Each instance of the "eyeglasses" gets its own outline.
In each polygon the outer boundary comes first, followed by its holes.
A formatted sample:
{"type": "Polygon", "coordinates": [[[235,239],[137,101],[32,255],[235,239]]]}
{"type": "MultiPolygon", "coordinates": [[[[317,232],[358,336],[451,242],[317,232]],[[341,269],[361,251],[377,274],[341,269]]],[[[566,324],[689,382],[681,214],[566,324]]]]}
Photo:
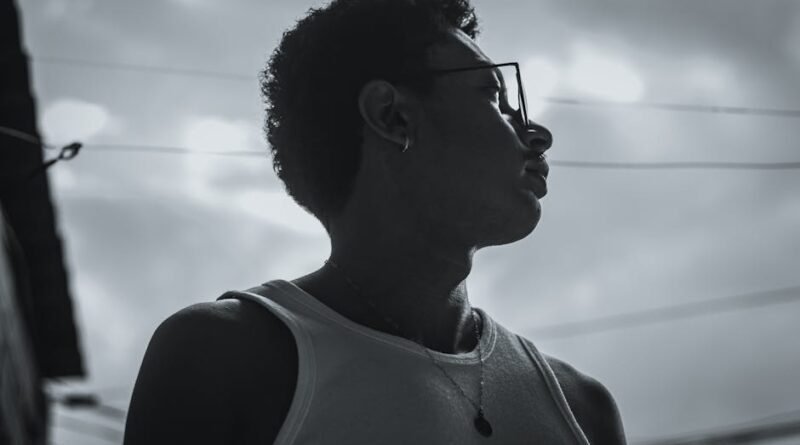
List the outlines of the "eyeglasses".
{"type": "Polygon", "coordinates": [[[424,70],[407,77],[415,77],[426,74],[439,75],[476,70],[487,69],[493,69],[497,77],[500,84],[500,101],[501,111],[512,115],[516,117],[523,128],[530,127],[527,110],[527,102],[520,72],[519,64],[515,62],[495,64],[482,64],[473,66],[443,69],[434,69],[424,70]],[[516,91],[512,91],[509,95],[509,85],[505,79],[513,76],[516,80],[516,91]],[[511,71],[511,67],[515,71],[512,75],[511,71]]]}
{"type": "Polygon", "coordinates": [[[493,69],[500,86],[500,111],[515,118],[520,126],[519,132],[529,146],[534,147],[542,153],[552,145],[553,140],[552,133],[545,127],[528,120],[528,105],[523,85],[519,65],[516,61],[498,64],[482,64],[465,67],[422,70],[410,75],[406,75],[399,78],[408,80],[417,77],[428,75],[439,75],[483,69],[493,69]],[[512,77],[516,79],[515,85],[506,81],[512,77]],[[516,85],[516,92],[512,89],[516,85]]]}

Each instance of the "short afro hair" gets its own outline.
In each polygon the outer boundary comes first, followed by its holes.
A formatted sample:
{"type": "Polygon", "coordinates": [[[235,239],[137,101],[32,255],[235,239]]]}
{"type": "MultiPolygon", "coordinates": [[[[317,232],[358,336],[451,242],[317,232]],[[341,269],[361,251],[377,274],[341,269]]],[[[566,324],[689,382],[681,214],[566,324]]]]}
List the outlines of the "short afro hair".
{"type": "MultiPolygon", "coordinates": [[[[334,0],[323,8],[313,8],[291,29],[285,32],[261,76],[261,91],[266,103],[266,132],[275,171],[289,194],[298,204],[314,215],[328,228],[328,217],[339,212],[347,202],[360,163],[363,121],[358,109],[357,98],[361,88],[370,80],[379,79],[391,81],[401,74],[426,68],[428,50],[434,45],[443,41],[451,30],[458,28],[473,39],[478,34],[477,18],[468,0],[334,0]]],[[[421,94],[430,93],[432,79],[406,85],[421,94]]]]}

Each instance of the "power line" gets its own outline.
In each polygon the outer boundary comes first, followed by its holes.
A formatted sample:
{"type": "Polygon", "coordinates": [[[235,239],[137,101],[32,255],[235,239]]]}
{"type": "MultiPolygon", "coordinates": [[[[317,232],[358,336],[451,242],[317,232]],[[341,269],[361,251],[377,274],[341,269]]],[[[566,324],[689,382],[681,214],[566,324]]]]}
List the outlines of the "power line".
{"type": "Polygon", "coordinates": [[[767,425],[773,425],[800,420],[800,409],[771,415],[764,417],[743,422],[739,422],[721,427],[691,431],[692,432],[681,433],[672,437],[666,437],[650,439],[642,439],[632,440],[632,443],[639,445],[661,445],[664,441],[686,440],[690,438],[704,437],[708,437],[719,434],[722,432],[729,432],[767,425]]]}
{"type": "Polygon", "coordinates": [[[779,170],[800,169],[800,162],[781,162],[765,163],[743,162],[716,162],[712,161],[682,162],[606,162],[572,161],[555,160],[549,162],[549,164],[563,167],[605,169],[633,169],[654,170],[677,169],[726,169],[749,170],[779,170]]]}
{"type": "MultiPolygon", "coordinates": [[[[639,102],[622,102],[582,99],[553,96],[541,96],[537,98],[546,102],[563,105],[616,108],[634,108],[653,109],[676,112],[692,112],[773,117],[800,118],[800,109],[789,109],[754,107],[708,105],[675,103],[639,102]]],[[[256,81],[259,77],[227,72],[222,72],[161,66],[115,62],[97,61],[64,57],[40,56],[32,59],[36,62],[47,64],[67,65],[129,71],[211,78],[235,81],[256,81]]]]}
{"type": "Polygon", "coordinates": [[[257,80],[257,76],[249,76],[235,73],[172,67],[113,62],[99,61],[52,56],[40,56],[33,58],[33,61],[46,64],[50,64],[69,65],[83,67],[90,67],[115,70],[143,72],[161,74],[179,75],[193,77],[201,77],[237,81],[252,81],[257,80]]]}
{"type": "MultiPolygon", "coordinates": [[[[0,133],[2,133],[12,137],[34,145],[45,145],[39,138],[34,135],[25,132],[11,127],[4,126],[0,126],[0,133]]],[[[51,146],[46,148],[52,148],[51,146]]]]}
{"type": "MultiPolygon", "coordinates": [[[[74,142],[61,147],[59,154],[55,157],[45,161],[33,169],[29,171],[27,175],[14,178],[0,178],[3,182],[8,181],[29,181],[41,174],[56,163],[63,160],[70,160],[76,157],[83,146],[81,142],[74,142]]],[[[43,143],[39,138],[34,135],[12,128],[4,126],[0,126],[0,132],[14,138],[39,147],[53,149],[57,147],[43,143]]]]}
{"type": "MultiPolygon", "coordinates": [[[[549,165],[563,167],[601,169],[642,169],[646,170],[659,169],[725,169],[748,170],[777,170],[800,169],[800,162],[784,162],[764,163],[742,162],[661,162],[600,162],[576,161],[548,160],[549,165]]],[[[264,156],[265,152],[253,150],[226,151],[222,150],[203,150],[180,147],[157,146],[126,144],[98,144],[96,145],[86,145],[87,149],[107,149],[111,151],[119,151],[146,152],[172,154],[203,155],[244,156],[264,156]]]]}
{"type": "Polygon", "coordinates": [[[693,433],[678,437],[637,442],[637,445],[703,445],[716,444],[720,445],[747,444],[773,439],[790,437],[800,435],[800,419],[778,422],[763,422],[746,426],[734,425],[718,430],[700,433],[693,433]]]}
{"type": "MultiPolygon", "coordinates": [[[[242,156],[255,156],[265,154],[261,151],[251,150],[212,150],[194,149],[181,147],[154,145],[120,144],[106,143],[101,144],[94,144],[90,147],[94,149],[103,148],[99,151],[125,151],[176,154],[203,155],[242,156]]],[[[59,147],[46,143],[34,135],[10,127],[0,126],[0,133],[46,149],[55,149],[59,147]]]]}
{"type": "Polygon", "coordinates": [[[748,115],[775,117],[800,118],[800,109],[785,109],[707,105],[672,103],[638,102],[622,102],[595,100],[578,99],[548,96],[540,98],[547,102],[562,105],[588,106],[595,107],[634,108],[656,109],[665,111],[686,112],[695,112],[721,114],[748,115]]]}
{"type": "Polygon", "coordinates": [[[265,156],[265,151],[249,150],[214,150],[196,149],[181,147],[154,145],[118,144],[108,144],[103,143],[99,144],[91,144],[88,147],[97,151],[116,151],[160,153],[167,154],[196,155],[235,156],[265,156]]]}
{"type": "MultiPolygon", "coordinates": [[[[573,168],[604,169],[649,170],[667,170],[694,169],[711,170],[715,169],[738,170],[787,170],[800,169],[800,162],[776,162],[770,163],[736,162],[692,161],[668,162],[605,162],[583,161],[550,160],[548,164],[555,166],[573,168]]],[[[265,151],[251,150],[212,150],[160,145],[99,143],[83,145],[82,149],[100,152],[144,152],[158,154],[198,155],[229,156],[237,157],[248,156],[265,157],[265,151]]],[[[8,127],[0,127],[0,132],[44,147],[49,149],[57,147],[47,144],[31,135],[8,127]]]]}
{"type": "Polygon", "coordinates": [[[694,317],[735,310],[748,309],[770,305],[794,302],[800,300],[800,286],[741,294],[734,296],[720,297],[702,301],[607,316],[588,320],[562,323],[534,328],[528,331],[531,336],[540,339],[552,339],[579,336],[618,329],[635,327],[686,318],[694,317]]]}
{"type": "Polygon", "coordinates": [[[54,145],[48,144],[43,141],[37,136],[20,130],[15,128],[4,126],[0,126],[0,134],[4,134],[10,137],[29,143],[29,144],[39,146],[46,149],[53,149],[58,148],[54,145]]]}

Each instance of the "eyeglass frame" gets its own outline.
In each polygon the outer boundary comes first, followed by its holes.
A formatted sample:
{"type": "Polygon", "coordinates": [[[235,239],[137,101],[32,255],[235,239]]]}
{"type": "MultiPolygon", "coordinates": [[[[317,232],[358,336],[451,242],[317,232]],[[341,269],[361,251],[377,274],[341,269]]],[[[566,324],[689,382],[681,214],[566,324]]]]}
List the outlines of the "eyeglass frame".
{"type": "MultiPolygon", "coordinates": [[[[427,69],[414,72],[411,76],[426,74],[432,74],[437,75],[476,70],[483,69],[494,69],[507,66],[513,66],[516,71],[516,75],[519,104],[520,123],[526,130],[530,127],[527,110],[527,101],[521,75],[520,67],[518,62],[506,62],[508,63],[490,64],[483,64],[464,67],[437,69],[427,69]]],[[[508,87],[505,84],[506,81],[501,74],[499,77],[502,83],[502,87],[507,98],[508,87]]]]}

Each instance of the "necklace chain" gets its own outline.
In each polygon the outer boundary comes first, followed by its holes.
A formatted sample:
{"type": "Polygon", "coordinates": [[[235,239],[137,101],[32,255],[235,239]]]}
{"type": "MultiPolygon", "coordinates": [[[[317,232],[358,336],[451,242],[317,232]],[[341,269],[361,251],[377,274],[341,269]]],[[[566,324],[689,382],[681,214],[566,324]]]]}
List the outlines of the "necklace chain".
{"type": "MultiPolygon", "coordinates": [[[[480,369],[479,386],[479,400],[477,404],[466,394],[462,388],[439,363],[425,346],[417,339],[411,339],[420,345],[430,359],[438,368],[458,390],[463,397],[475,408],[479,416],[483,418],[483,389],[484,385],[483,360],[481,346],[481,335],[478,326],[475,310],[471,309],[471,313],[479,356],[480,369]]],[[[331,266],[340,273],[347,283],[351,287],[355,290],[361,301],[368,305],[372,310],[394,328],[398,334],[402,334],[403,331],[395,321],[381,312],[377,307],[374,302],[364,297],[360,287],[332,260],[329,259],[324,262],[331,266]]]]}

